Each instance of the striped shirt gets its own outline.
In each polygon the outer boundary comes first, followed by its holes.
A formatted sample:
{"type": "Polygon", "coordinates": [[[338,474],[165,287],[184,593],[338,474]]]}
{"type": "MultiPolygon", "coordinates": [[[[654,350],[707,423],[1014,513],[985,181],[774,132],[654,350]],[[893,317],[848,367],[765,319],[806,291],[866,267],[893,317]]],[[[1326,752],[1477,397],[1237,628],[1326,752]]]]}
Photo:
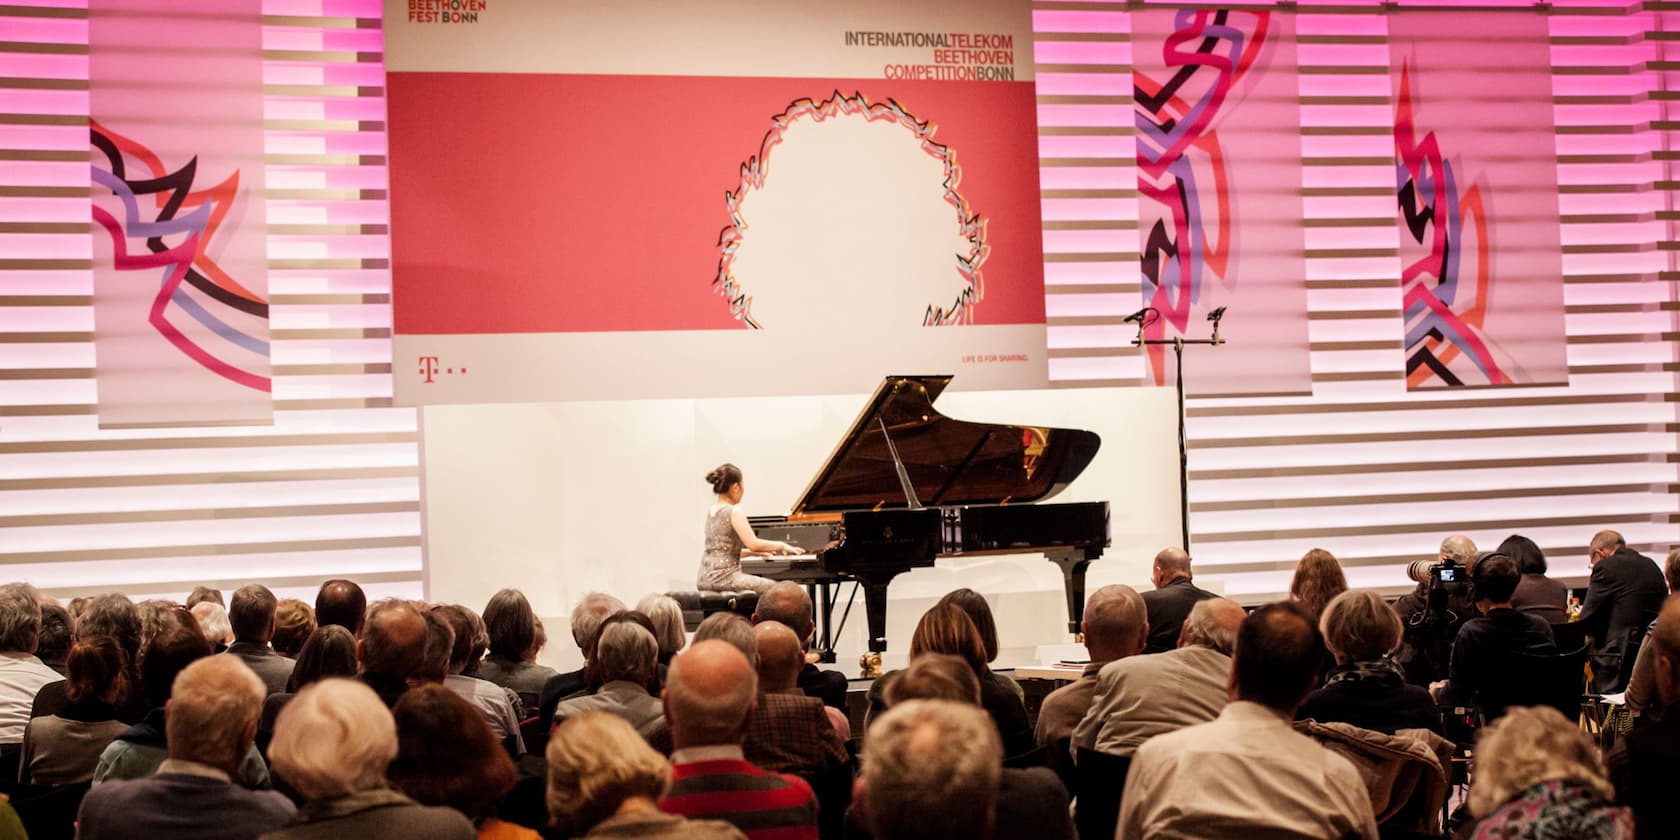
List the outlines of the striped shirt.
{"type": "Polygon", "coordinates": [[[736,826],[751,840],[817,840],[817,803],[809,785],[797,777],[767,772],[746,761],[737,747],[679,751],[673,756],[672,786],[660,803],[661,811],[691,818],[708,818],[726,821],[736,826]]]}

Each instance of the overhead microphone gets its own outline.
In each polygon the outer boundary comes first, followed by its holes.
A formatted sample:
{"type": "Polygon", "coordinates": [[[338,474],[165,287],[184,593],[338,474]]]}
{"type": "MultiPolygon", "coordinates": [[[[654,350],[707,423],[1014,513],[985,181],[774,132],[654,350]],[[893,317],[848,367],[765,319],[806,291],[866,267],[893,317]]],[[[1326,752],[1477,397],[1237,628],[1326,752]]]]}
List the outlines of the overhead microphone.
{"type": "Polygon", "coordinates": [[[1209,312],[1207,316],[1207,321],[1217,322],[1221,320],[1226,311],[1227,307],[1223,306],[1220,306],[1209,312]]]}
{"type": "Polygon", "coordinates": [[[1142,323],[1147,314],[1151,311],[1151,307],[1145,307],[1124,318],[1123,323],[1142,323]]]}

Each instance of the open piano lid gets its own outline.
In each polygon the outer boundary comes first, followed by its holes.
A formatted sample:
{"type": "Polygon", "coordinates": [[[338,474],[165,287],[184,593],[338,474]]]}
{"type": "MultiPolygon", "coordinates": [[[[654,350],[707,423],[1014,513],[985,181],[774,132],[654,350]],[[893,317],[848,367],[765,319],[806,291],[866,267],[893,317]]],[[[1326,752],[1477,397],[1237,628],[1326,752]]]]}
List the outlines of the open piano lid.
{"type": "Polygon", "coordinates": [[[940,414],[932,404],[953,378],[949,376],[889,376],[881,383],[794,506],[793,516],[830,511],[909,507],[888,443],[881,434],[884,423],[921,506],[1027,503],[1049,499],[1074,480],[1093,459],[1100,445],[1100,436],[1087,430],[977,423],[951,419],[940,414]]]}

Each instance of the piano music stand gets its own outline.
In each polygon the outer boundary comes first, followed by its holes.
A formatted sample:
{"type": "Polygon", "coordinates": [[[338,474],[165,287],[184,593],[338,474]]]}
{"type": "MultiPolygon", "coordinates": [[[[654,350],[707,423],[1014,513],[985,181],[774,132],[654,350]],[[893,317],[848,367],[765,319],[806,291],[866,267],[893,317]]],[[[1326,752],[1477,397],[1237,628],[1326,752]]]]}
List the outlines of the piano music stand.
{"type": "Polygon", "coordinates": [[[1206,339],[1187,339],[1182,336],[1176,336],[1170,339],[1144,339],[1143,334],[1145,327],[1161,317],[1155,307],[1146,307],[1126,320],[1137,322],[1138,334],[1131,344],[1141,348],[1151,346],[1172,346],[1175,359],[1175,383],[1177,402],[1177,427],[1180,475],[1182,549],[1188,554],[1191,548],[1188,491],[1188,462],[1186,420],[1186,402],[1184,381],[1183,352],[1186,345],[1220,346],[1226,343],[1219,335],[1220,323],[1226,308],[1222,306],[1209,313],[1208,320],[1213,324],[1211,337],[1206,339]]]}

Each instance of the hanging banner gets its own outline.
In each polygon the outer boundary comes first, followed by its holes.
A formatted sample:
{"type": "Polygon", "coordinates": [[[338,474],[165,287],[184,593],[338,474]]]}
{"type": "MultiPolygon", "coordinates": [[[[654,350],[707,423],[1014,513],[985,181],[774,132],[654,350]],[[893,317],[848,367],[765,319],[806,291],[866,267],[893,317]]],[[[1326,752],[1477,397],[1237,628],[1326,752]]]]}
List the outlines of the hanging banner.
{"type": "Polygon", "coordinates": [[[1533,12],[1399,11],[1389,15],[1391,75],[1395,106],[1394,134],[1405,334],[1405,368],[1408,389],[1533,384],[1566,384],[1568,379],[1557,162],[1547,18],[1533,12]]]}
{"type": "Polygon", "coordinates": [[[88,11],[94,326],[99,423],[103,426],[264,423],[272,420],[270,343],[264,191],[262,20],[261,0],[184,4],[174,0],[91,0],[88,11]]]}
{"type": "MultiPolygon", "coordinates": [[[[1311,391],[1302,188],[1298,70],[1292,15],[1264,11],[1147,8],[1133,12],[1134,88],[1140,227],[1142,306],[1149,308],[1142,331],[1145,339],[1208,338],[1210,313],[1226,311],[1219,333],[1232,346],[1204,352],[1185,384],[1192,394],[1306,393],[1311,391]]],[[[1154,384],[1171,384],[1175,373],[1172,349],[1158,345],[1148,348],[1148,373],[1154,384]]]]}

